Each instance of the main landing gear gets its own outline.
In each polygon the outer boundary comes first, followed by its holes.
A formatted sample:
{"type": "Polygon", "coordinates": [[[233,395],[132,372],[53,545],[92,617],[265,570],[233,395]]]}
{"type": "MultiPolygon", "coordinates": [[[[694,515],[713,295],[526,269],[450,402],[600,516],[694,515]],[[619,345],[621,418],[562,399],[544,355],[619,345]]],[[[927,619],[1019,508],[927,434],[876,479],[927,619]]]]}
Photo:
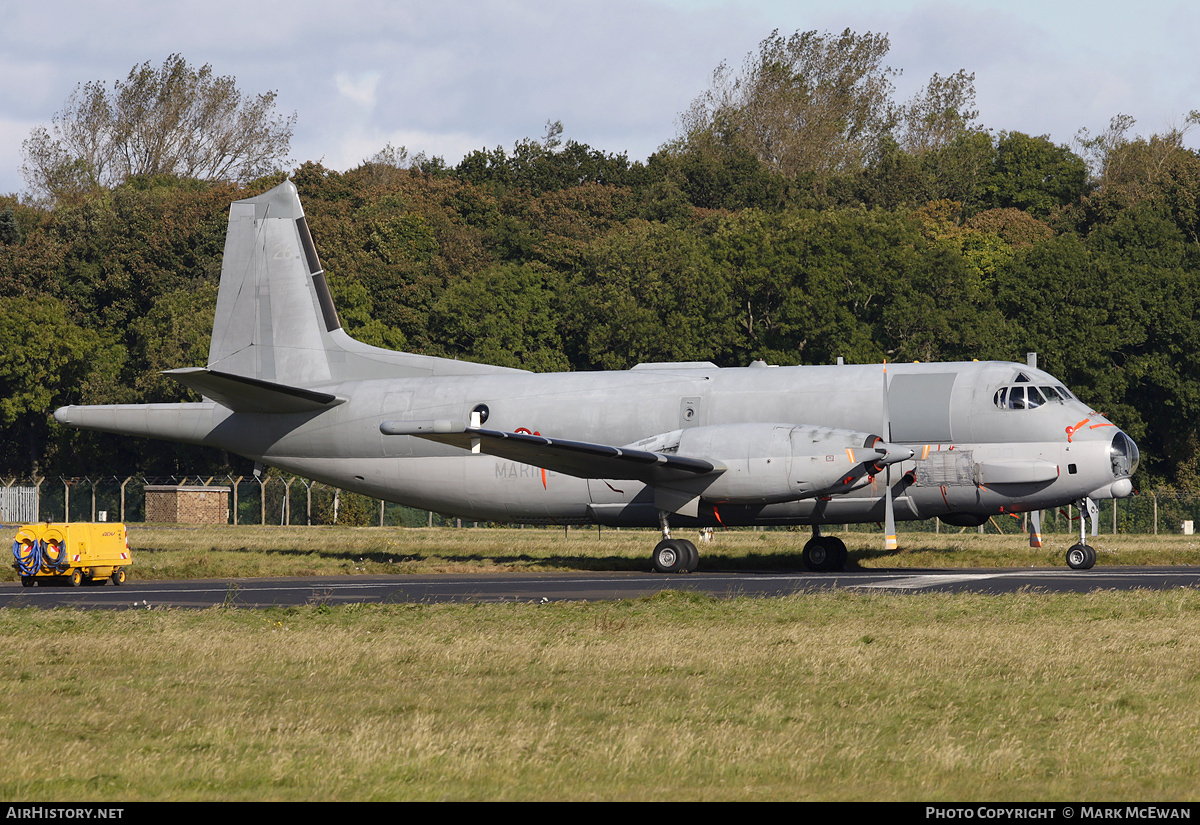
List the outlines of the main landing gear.
{"type": "MultiPolygon", "coordinates": [[[[659,519],[663,538],[655,547],[652,554],[652,560],[655,571],[662,573],[688,573],[699,569],[699,552],[694,543],[685,539],[673,539],[670,534],[668,513],[660,510],[659,519]]],[[[803,562],[808,570],[826,572],[844,570],[848,559],[848,551],[843,541],[835,536],[821,535],[819,525],[814,525],[812,538],[805,544],[802,553],[803,562]]]]}
{"type": "Polygon", "coordinates": [[[662,573],[684,573],[691,572],[697,569],[699,561],[699,554],[695,545],[688,540],[667,538],[660,541],[655,547],[653,553],[653,563],[656,571],[662,573]]]}
{"type": "Polygon", "coordinates": [[[805,544],[802,553],[802,558],[805,565],[809,570],[821,572],[829,572],[844,569],[848,558],[848,551],[843,541],[835,536],[822,536],[818,526],[814,525],[812,538],[805,544]]]}
{"type": "Polygon", "coordinates": [[[659,573],[685,573],[695,571],[699,563],[699,553],[694,543],[684,539],[671,539],[667,513],[660,511],[659,517],[663,538],[654,548],[652,556],[654,568],[659,573]]]}

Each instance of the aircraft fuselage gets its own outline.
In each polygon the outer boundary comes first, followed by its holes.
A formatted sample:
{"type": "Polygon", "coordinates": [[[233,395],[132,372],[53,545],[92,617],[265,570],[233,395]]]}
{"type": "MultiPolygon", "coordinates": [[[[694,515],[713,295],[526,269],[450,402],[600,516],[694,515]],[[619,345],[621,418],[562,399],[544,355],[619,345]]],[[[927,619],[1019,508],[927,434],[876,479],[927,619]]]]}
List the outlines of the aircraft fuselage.
{"type": "MultiPolygon", "coordinates": [[[[888,364],[890,435],[883,432],[883,365],[723,368],[658,364],[622,372],[517,373],[365,380],[319,388],[349,400],[319,413],[238,413],[213,403],[187,405],[189,423],[181,428],[177,405],[162,405],[163,422],[152,404],[145,407],[144,425],[126,430],[131,434],[185,440],[225,449],[333,485],[416,507],[480,520],[534,523],[588,523],[652,526],[658,522],[652,492],[640,481],[579,478],[500,457],[413,437],[380,434],[381,420],[469,419],[473,410],[486,408],[486,427],[558,437],[586,431],[592,440],[625,445],[663,432],[708,427],[731,427],[747,421],[773,422],[778,428],[815,426],[873,433],[914,448],[915,456],[891,469],[897,519],[975,519],[999,513],[1046,509],[1082,499],[1128,495],[1128,474],[1114,473],[1112,453],[1116,426],[1078,401],[1044,390],[1036,407],[999,407],[996,396],[1001,387],[1063,387],[1052,375],[1018,364],[995,362],[888,364]]],[[[750,503],[707,498],[694,521],[704,525],[843,523],[882,520],[881,472],[859,488],[842,494],[750,503]]],[[[748,477],[805,473],[804,463],[837,455],[794,456],[785,446],[755,454],[719,456],[748,477]]]]}

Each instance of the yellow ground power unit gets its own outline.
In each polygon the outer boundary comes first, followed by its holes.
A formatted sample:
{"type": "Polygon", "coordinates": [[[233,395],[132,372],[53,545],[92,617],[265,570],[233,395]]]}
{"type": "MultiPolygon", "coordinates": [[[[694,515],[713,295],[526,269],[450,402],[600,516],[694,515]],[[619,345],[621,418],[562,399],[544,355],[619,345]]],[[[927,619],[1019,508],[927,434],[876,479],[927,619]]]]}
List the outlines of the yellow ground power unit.
{"type": "Polygon", "coordinates": [[[50,581],[63,582],[75,587],[85,583],[102,585],[107,578],[117,586],[125,583],[131,561],[125,524],[116,523],[34,523],[20,527],[13,543],[14,567],[25,587],[50,581]]]}

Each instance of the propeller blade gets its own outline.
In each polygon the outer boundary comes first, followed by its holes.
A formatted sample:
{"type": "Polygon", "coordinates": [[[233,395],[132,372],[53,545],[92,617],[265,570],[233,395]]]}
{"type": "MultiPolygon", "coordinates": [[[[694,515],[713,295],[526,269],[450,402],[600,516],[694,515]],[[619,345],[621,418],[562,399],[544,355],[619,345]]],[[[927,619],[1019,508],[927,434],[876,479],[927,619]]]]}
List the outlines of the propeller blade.
{"type": "Polygon", "coordinates": [[[885,550],[897,550],[898,546],[891,481],[891,468],[889,465],[885,470],[885,550]]]}
{"type": "MultiPolygon", "coordinates": [[[[890,551],[898,549],[891,478],[891,465],[913,455],[913,450],[908,450],[908,456],[901,457],[901,450],[885,448],[885,454],[883,462],[885,466],[885,488],[884,492],[885,510],[885,550],[890,551]]],[[[890,417],[888,405],[888,392],[887,369],[885,360],[883,372],[882,408],[884,437],[889,443],[891,438],[890,425],[890,417]]]]}
{"type": "Polygon", "coordinates": [[[1043,547],[1041,532],[1041,510],[1034,510],[1029,514],[1030,518],[1030,537],[1029,541],[1030,547],[1043,547]]]}

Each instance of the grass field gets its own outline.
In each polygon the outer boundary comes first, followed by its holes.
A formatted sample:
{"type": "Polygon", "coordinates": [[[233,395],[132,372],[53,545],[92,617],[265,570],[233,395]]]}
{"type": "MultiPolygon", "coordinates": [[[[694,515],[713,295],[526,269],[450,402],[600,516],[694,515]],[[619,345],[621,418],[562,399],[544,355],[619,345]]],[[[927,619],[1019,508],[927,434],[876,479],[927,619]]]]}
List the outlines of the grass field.
{"type": "MultiPolygon", "coordinates": [[[[10,801],[265,800],[654,800],[1195,801],[1200,795],[1200,592],[1176,591],[1071,595],[818,594],[774,599],[717,600],[680,592],[618,603],[328,606],[259,610],[0,610],[0,629],[8,643],[0,654],[0,798],[10,801]]],[[[650,534],[626,532],[260,528],[187,530],[132,530],[136,576],[239,575],[502,569],[646,569],[650,534]]],[[[1032,550],[1021,537],[927,536],[896,555],[883,555],[876,535],[850,541],[852,565],[885,567],[1062,565],[1063,546],[1032,550]]],[[[715,566],[796,568],[803,533],[721,533],[706,555],[715,566]]],[[[1197,563],[1199,550],[1182,537],[1099,539],[1100,564],[1197,563]]]]}
{"type": "MultiPolygon", "coordinates": [[[[133,576],[150,579],[172,578],[406,573],[603,570],[650,570],[650,552],[659,537],[657,531],[634,530],[473,528],[215,527],[137,526],[130,528],[129,541],[134,553],[133,576]]],[[[1076,539],[1072,534],[1047,534],[1042,548],[1030,548],[1025,534],[979,534],[973,530],[960,533],[901,533],[901,551],[885,553],[880,533],[838,532],[850,549],[850,566],[864,568],[907,567],[1000,567],[1065,566],[1064,553],[1076,539]]],[[[700,543],[701,569],[804,569],[799,554],[810,533],[806,530],[734,530],[716,533],[711,544],[700,543]]],[[[1097,565],[1200,564],[1200,536],[1103,535],[1088,539],[1098,552],[1097,565]]]]}

